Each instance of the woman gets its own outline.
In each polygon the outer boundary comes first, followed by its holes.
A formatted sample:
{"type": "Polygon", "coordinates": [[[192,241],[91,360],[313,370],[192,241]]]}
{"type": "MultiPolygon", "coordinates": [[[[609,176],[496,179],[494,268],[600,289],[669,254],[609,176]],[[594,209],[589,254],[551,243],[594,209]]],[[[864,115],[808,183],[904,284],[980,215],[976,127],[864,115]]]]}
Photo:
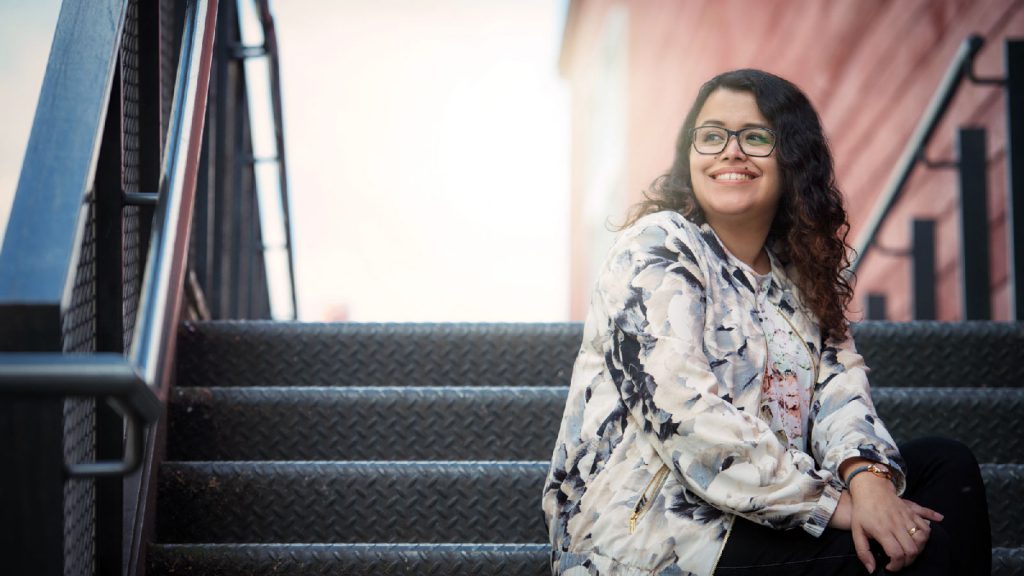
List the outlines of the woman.
{"type": "Polygon", "coordinates": [[[569,575],[694,574],[866,574],[884,569],[910,574],[989,574],[990,542],[984,490],[976,462],[964,446],[939,439],[912,443],[898,449],[871,404],[865,366],[852,343],[844,310],[853,293],[846,279],[848,226],[828,147],[817,114],[800,90],[785,80],[758,70],[738,70],[717,76],[703,86],[680,131],[673,165],[636,209],[609,254],[594,292],[542,501],[552,543],[552,573],[569,575]]]}

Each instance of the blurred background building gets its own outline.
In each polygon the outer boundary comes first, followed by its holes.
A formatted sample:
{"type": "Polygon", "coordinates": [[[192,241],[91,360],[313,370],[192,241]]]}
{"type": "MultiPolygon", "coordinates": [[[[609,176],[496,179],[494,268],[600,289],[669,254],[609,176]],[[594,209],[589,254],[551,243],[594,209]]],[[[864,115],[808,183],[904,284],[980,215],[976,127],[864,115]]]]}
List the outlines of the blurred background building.
{"type": "MultiPolygon", "coordinates": [[[[1004,75],[1004,39],[1024,36],[1024,2],[1005,0],[867,0],[760,2],[709,0],[575,0],[570,3],[558,67],[571,86],[572,128],[572,318],[582,320],[596,269],[612,237],[607,224],[622,223],[624,210],[670,165],[677,131],[701,83],[719,72],[742,67],[761,68],[791,80],[804,90],[821,115],[835,157],[838,182],[848,199],[852,246],[863,230],[916,127],[965,37],[978,33],[986,43],[976,58],[975,73],[984,78],[1004,75]]],[[[898,321],[915,318],[911,286],[911,230],[913,219],[934,220],[935,276],[934,317],[941,320],[965,320],[961,297],[958,171],[949,167],[929,168],[919,162],[859,269],[853,317],[866,314],[868,295],[876,295],[876,314],[898,321]]],[[[1006,96],[1001,86],[964,83],[932,136],[926,155],[931,161],[955,160],[958,127],[983,127],[987,134],[987,233],[991,319],[1010,319],[1006,214],[1006,96]]]]}

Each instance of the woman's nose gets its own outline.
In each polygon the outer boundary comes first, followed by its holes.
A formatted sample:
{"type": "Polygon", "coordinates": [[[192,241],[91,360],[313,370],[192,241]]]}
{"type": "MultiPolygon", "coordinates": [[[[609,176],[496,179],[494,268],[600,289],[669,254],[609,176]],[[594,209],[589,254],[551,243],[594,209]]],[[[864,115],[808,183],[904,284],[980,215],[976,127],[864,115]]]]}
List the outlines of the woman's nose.
{"type": "Polygon", "coordinates": [[[722,158],[728,158],[745,157],[745,153],[739,143],[738,135],[729,134],[725,148],[721,154],[722,158]]]}

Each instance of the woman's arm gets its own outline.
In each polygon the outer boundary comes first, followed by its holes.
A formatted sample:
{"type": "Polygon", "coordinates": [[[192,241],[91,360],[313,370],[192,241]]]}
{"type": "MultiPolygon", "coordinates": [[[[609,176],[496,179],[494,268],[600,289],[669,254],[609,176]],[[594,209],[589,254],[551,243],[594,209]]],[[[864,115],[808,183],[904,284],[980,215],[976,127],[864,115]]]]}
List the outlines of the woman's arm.
{"type": "Polygon", "coordinates": [[[626,232],[613,249],[599,281],[594,303],[609,318],[609,337],[605,347],[605,364],[631,417],[681,482],[704,500],[721,509],[778,529],[800,526],[816,536],[825,528],[839,500],[838,483],[828,471],[818,470],[812,457],[798,450],[788,450],[757,415],[745,413],[723,397],[703,349],[707,273],[703,270],[696,247],[700,240],[687,229],[676,230],[653,224],[626,232]]]}
{"type": "Polygon", "coordinates": [[[890,471],[898,496],[905,490],[904,462],[892,437],[877,414],[871,398],[867,375],[868,370],[861,355],[857,351],[851,334],[849,330],[843,339],[827,339],[822,352],[818,378],[813,395],[810,417],[811,432],[810,437],[813,453],[823,467],[843,480],[847,477],[841,474],[840,466],[856,459],[882,464],[890,471]]]}
{"type": "Polygon", "coordinates": [[[910,564],[924,548],[930,535],[929,522],[942,520],[941,514],[900,498],[906,486],[903,460],[894,441],[877,414],[871,400],[866,367],[862,358],[857,352],[849,332],[843,340],[829,340],[823,350],[821,370],[812,407],[812,446],[823,467],[833,470],[848,486],[834,519],[833,527],[851,530],[859,558],[871,573],[875,568],[875,561],[869,546],[869,539],[877,540],[890,559],[886,569],[897,571],[910,564]],[[857,468],[874,464],[890,474],[890,478],[865,471],[852,475],[857,468]]]}

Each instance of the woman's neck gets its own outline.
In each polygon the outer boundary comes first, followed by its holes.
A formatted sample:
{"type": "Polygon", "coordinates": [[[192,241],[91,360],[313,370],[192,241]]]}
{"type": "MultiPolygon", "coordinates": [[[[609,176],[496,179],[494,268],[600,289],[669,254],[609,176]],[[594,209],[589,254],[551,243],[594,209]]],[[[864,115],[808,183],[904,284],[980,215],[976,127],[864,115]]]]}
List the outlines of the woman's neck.
{"type": "Polygon", "coordinates": [[[752,226],[730,226],[715,222],[708,222],[711,226],[728,251],[741,261],[749,266],[758,274],[766,274],[772,271],[770,260],[764,248],[768,233],[768,227],[752,226]]]}

